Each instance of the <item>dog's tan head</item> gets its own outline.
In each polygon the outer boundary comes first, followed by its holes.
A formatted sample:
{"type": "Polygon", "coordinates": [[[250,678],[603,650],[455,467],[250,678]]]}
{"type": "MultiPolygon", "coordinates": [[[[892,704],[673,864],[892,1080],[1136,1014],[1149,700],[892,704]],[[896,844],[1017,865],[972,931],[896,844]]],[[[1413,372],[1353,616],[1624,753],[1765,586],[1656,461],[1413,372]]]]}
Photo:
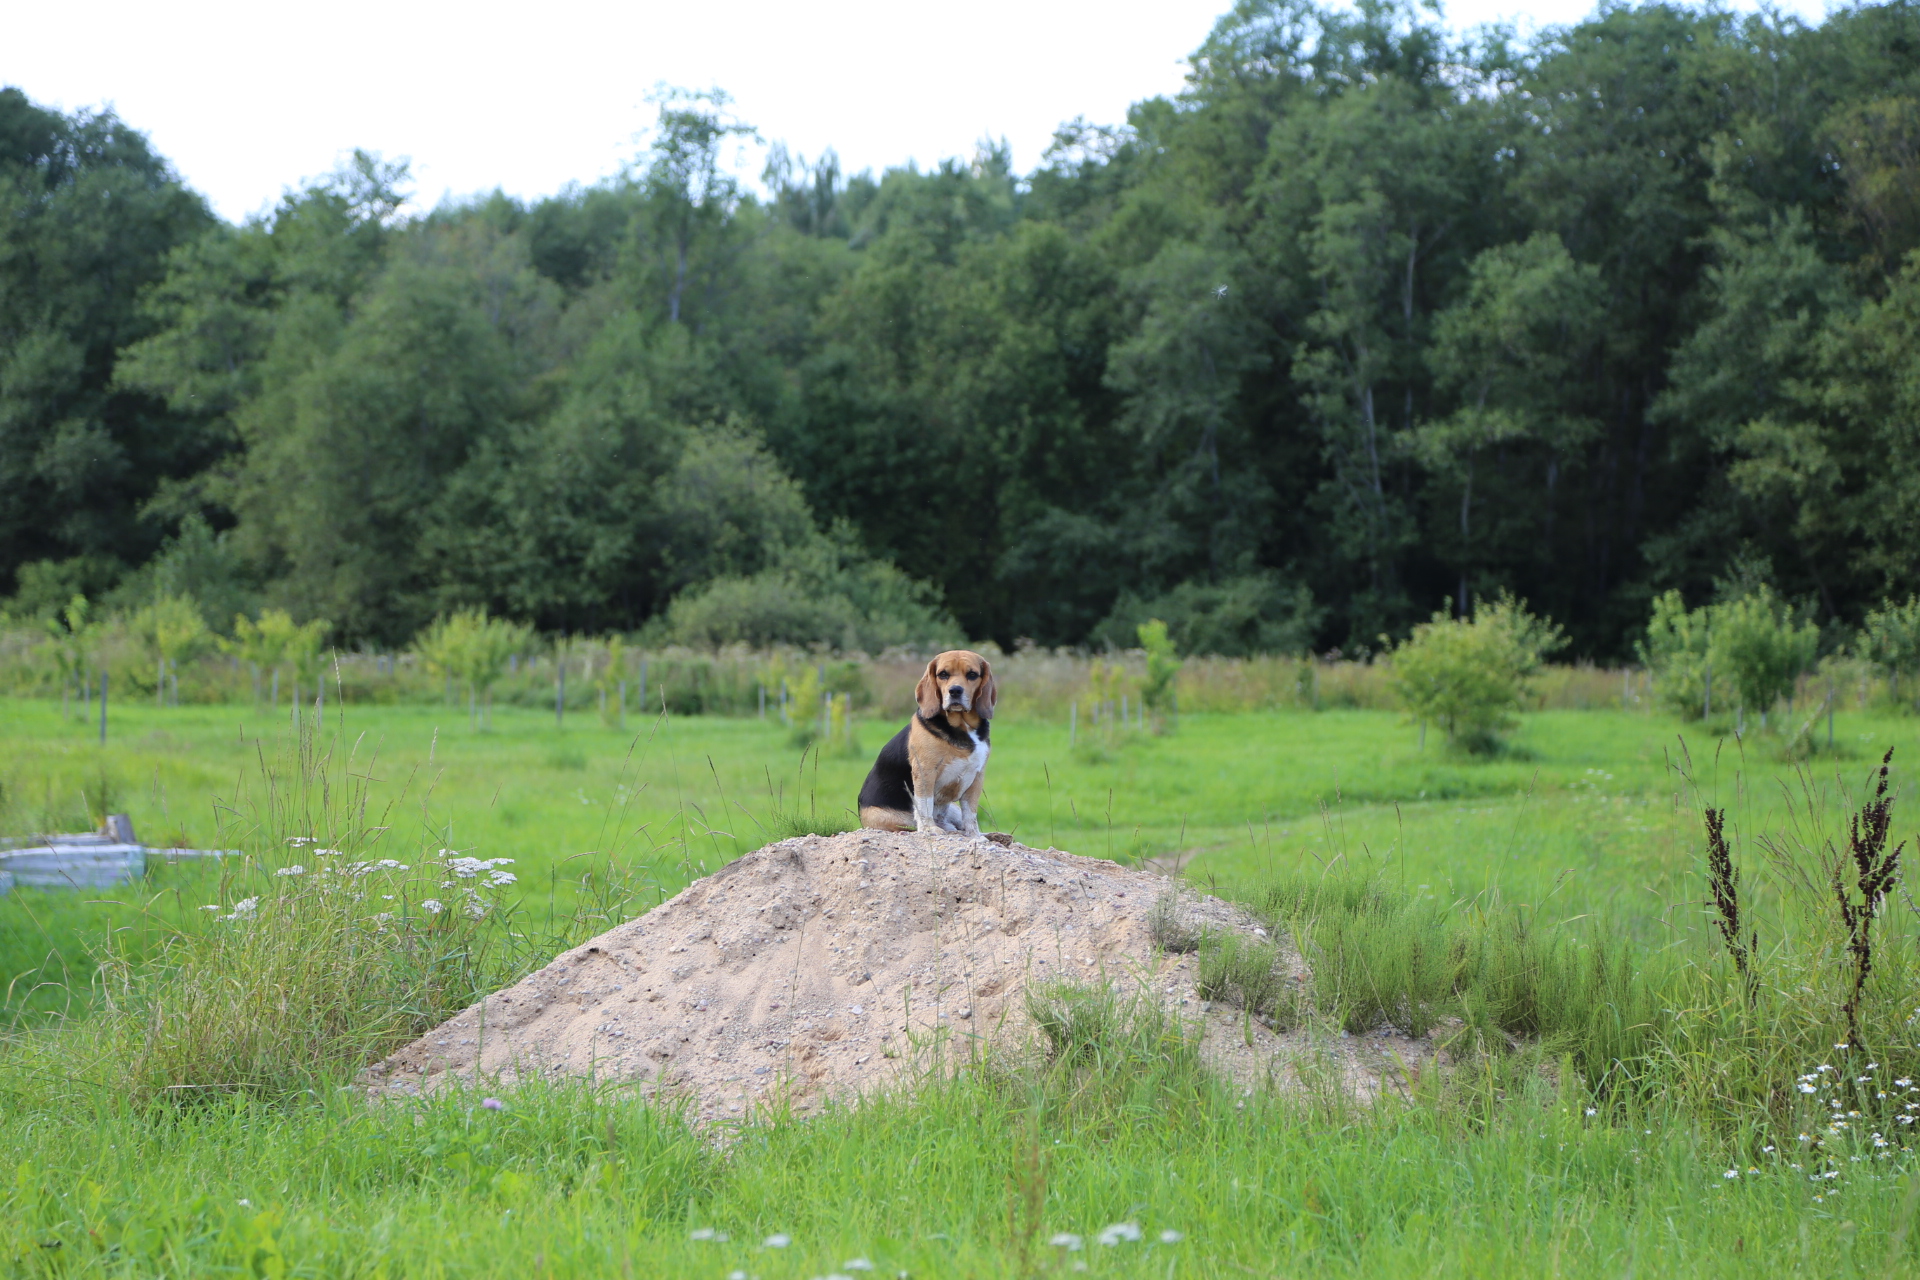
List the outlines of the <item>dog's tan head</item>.
{"type": "Polygon", "coordinates": [[[922,715],[930,717],[948,711],[970,711],[985,719],[992,719],[996,697],[996,687],[989,663],[980,655],[971,651],[956,650],[941,653],[932,659],[916,687],[916,700],[922,715]]]}

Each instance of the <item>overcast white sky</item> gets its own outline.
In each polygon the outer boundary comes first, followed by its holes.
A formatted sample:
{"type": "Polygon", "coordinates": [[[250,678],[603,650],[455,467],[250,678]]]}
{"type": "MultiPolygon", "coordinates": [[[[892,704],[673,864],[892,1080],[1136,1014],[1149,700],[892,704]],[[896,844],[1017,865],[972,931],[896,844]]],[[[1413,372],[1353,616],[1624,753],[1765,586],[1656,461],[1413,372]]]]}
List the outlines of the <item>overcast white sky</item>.
{"type": "MultiPolygon", "coordinates": [[[[96,0],[84,6],[16,3],[1,6],[0,80],[59,110],[112,105],[231,220],[267,209],[287,187],[328,171],[355,146],[412,161],[418,205],[499,187],[524,198],[610,175],[635,154],[655,111],[644,99],[657,83],[730,91],[741,119],[808,158],[834,146],[849,171],[970,155],[982,137],[1007,138],[1019,170],[1033,167],[1058,124],[1079,115],[1098,123],[1121,123],[1129,103],[1181,87],[1184,60],[1232,0],[985,0],[941,6],[854,0],[662,3],[657,0],[550,0],[534,3],[339,0],[324,6],[214,0],[96,0]]],[[[1456,28],[1504,17],[1530,27],[1576,20],[1594,8],[1590,0],[1451,0],[1445,14],[1456,28]]],[[[1783,7],[1817,20],[1825,0],[1787,0],[1783,7]]]]}

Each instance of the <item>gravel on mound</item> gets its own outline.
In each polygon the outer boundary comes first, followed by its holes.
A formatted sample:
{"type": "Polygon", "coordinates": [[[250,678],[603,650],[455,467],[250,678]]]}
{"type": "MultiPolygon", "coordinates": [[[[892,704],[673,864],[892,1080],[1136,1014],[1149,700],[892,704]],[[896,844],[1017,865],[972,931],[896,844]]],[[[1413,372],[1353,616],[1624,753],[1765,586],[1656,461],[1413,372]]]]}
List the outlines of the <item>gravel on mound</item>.
{"type": "MultiPolygon", "coordinates": [[[[963,1061],[988,1044],[1018,1045],[1031,1039],[1022,995],[1028,984],[1062,979],[1149,993],[1200,1033],[1202,1057],[1244,1084],[1275,1079],[1298,1045],[1231,1010],[1208,1007],[1195,990],[1196,956],[1164,954],[1149,937],[1149,912],[1169,881],[1103,860],[946,833],[863,832],[797,837],[747,854],[647,913],[559,956],[544,969],[478,1003],[366,1071],[362,1079],[374,1096],[419,1093],[453,1079],[498,1082],[573,1076],[628,1083],[646,1097],[687,1097],[700,1121],[743,1119],[771,1104],[809,1115],[831,1098],[849,1099],[926,1070],[932,1045],[946,1062],[963,1061]]],[[[1255,932],[1257,921],[1215,897],[1193,897],[1181,909],[1195,928],[1255,932]]],[[[1376,1046],[1406,1060],[1426,1056],[1416,1041],[1376,1046]]]]}

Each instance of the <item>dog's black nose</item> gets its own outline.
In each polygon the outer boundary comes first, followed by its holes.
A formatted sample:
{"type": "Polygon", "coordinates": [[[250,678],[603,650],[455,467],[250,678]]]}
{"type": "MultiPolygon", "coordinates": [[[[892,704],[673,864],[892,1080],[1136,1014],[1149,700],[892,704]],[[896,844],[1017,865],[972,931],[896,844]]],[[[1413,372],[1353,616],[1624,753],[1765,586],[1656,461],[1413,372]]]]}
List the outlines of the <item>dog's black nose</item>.
{"type": "Polygon", "coordinates": [[[949,692],[951,697],[956,698],[963,696],[964,692],[964,686],[959,684],[951,685],[949,692]]]}

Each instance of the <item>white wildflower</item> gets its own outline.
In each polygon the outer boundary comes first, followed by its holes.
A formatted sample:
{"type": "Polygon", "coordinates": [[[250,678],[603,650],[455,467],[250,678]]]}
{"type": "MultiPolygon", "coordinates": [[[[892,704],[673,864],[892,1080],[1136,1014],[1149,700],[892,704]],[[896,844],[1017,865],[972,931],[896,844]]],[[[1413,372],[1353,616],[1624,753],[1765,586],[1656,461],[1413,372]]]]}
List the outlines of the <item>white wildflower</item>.
{"type": "Polygon", "coordinates": [[[516,883],[517,879],[516,874],[509,872],[495,871],[490,874],[487,882],[490,887],[502,887],[516,883]]]}
{"type": "Polygon", "coordinates": [[[1184,1234],[1178,1230],[1168,1229],[1160,1232],[1159,1237],[1161,1243],[1172,1244],[1181,1242],[1184,1238],[1184,1234]]]}
{"type": "Polygon", "coordinates": [[[279,869],[274,872],[275,876],[289,877],[305,875],[306,870],[305,866],[298,864],[294,864],[279,869]]]}
{"type": "Polygon", "coordinates": [[[1731,1180],[1737,1179],[1740,1175],[1739,1169],[1729,1169],[1722,1175],[1724,1179],[1731,1180]]]}
{"type": "Polygon", "coordinates": [[[702,1227],[691,1230],[689,1239],[699,1241],[713,1240],[715,1236],[715,1229],[711,1227],[702,1227]]]}
{"type": "Polygon", "coordinates": [[[1083,1239],[1079,1235],[1066,1232],[1062,1232],[1054,1235],[1049,1242],[1052,1246],[1064,1249],[1070,1252],[1080,1250],[1083,1246],[1083,1239]]]}
{"type": "Polygon", "coordinates": [[[435,916],[445,910],[444,904],[437,899],[429,898],[421,903],[422,909],[435,916]]]}
{"type": "Polygon", "coordinates": [[[1100,1231],[1096,1237],[1096,1242],[1104,1246],[1112,1246],[1122,1242],[1138,1242],[1143,1236],[1140,1228],[1135,1222],[1122,1222],[1108,1225],[1100,1231]]]}
{"type": "Polygon", "coordinates": [[[842,1265],[846,1271],[870,1271],[875,1269],[872,1261],[862,1256],[845,1261],[842,1265]]]}
{"type": "Polygon", "coordinates": [[[763,1241],[763,1246],[767,1248],[785,1248],[791,1244],[791,1237],[783,1232],[767,1236],[763,1241]]]}

